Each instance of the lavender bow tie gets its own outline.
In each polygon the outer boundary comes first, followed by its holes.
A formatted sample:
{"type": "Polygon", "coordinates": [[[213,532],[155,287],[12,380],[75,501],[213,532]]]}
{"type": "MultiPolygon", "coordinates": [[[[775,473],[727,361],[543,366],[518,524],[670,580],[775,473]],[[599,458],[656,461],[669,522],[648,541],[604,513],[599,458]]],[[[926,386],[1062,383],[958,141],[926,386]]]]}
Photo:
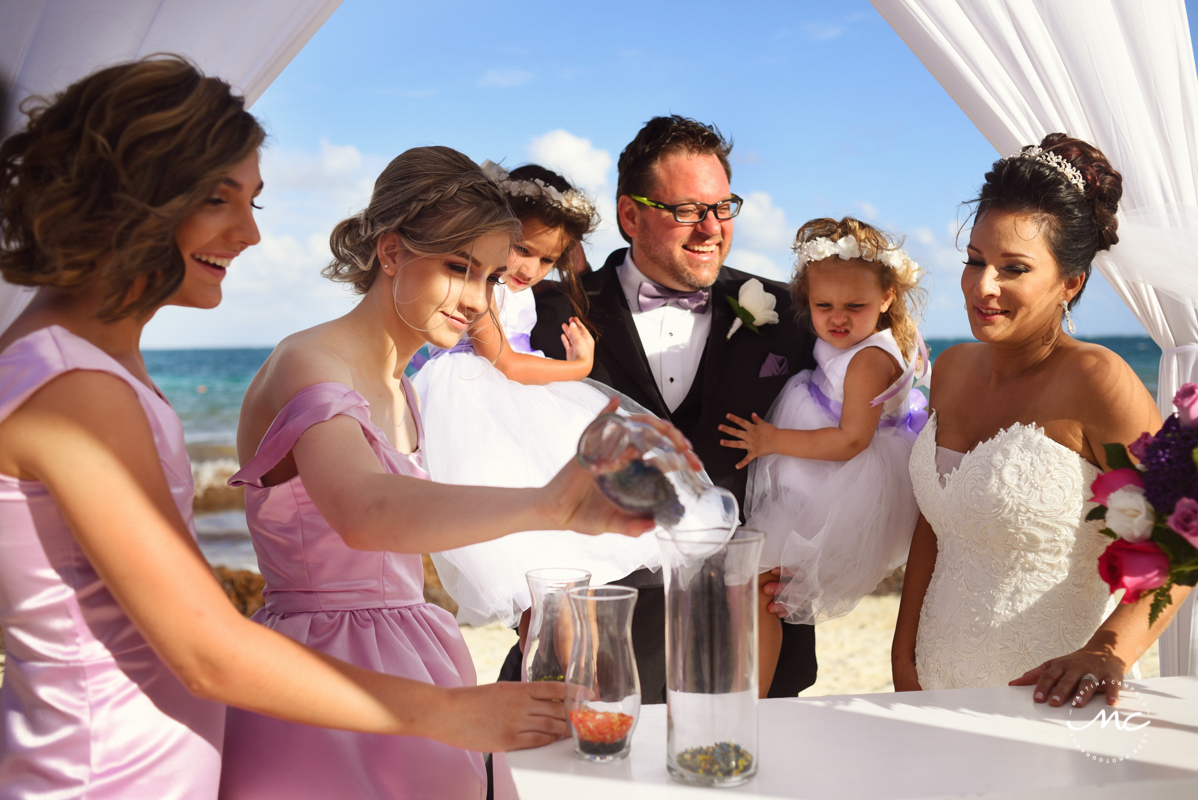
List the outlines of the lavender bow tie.
{"type": "Polygon", "coordinates": [[[703,289],[690,292],[678,291],[666,288],[649,281],[642,281],[638,288],[638,305],[641,312],[651,311],[664,305],[672,305],[680,309],[700,314],[705,313],[709,303],[709,290],[703,289]]]}

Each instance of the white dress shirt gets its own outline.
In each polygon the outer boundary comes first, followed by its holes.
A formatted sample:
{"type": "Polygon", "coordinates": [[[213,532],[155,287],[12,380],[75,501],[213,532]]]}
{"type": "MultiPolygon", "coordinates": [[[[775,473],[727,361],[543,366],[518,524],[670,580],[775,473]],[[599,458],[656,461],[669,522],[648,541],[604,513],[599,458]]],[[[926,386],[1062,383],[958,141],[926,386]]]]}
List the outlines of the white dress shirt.
{"type": "Polygon", "coordinates": [[[711,303],[702,315],[666,304],[645,313],[639,310],[638,290],[641,283],[648,280],[633,262],[630,248],[623,263],[616,270],[632,313],[632,317],[654,378],[668,409],[673,413],[686,397],[696,376],[711,327],[711,303]]]}

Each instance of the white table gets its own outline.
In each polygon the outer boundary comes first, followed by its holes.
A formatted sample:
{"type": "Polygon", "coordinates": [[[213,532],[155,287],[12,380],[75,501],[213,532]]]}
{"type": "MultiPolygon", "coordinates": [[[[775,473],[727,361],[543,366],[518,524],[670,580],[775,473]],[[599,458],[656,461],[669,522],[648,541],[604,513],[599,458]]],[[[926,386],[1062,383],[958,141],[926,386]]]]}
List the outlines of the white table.
{"type": "Polygon", "coordinates": [[[759,773],[743,787],[717,790],[684,786],[671,780],[665,766],[666,732],[665,705],[643,707],[629,758],[608,765],[591,764],[575,757],[569,739],[535,750],[507,754],[522,800],[637,800],[641,798],[693,798],[715,792],[781,798],[934,798],[951,797],[1087,799],[1198,798],[1198,677],[1139,680],[1129,685],[1137,691],[1120,705],[1125,730],[1098,722],[1074,732],[1106,707],[1102,695],[1081,710],[1032,703],[1030,686],[767,700],[760,702],[759,773]],[[1146,710],[1147,717],[1123,719],[1132,710],[1146,710]],[[1150,724],[1136,733],[1129,730],[1146,720],[1150,724]],[[1125,758],[1107,764],[1096,759],[1125,758]]]}

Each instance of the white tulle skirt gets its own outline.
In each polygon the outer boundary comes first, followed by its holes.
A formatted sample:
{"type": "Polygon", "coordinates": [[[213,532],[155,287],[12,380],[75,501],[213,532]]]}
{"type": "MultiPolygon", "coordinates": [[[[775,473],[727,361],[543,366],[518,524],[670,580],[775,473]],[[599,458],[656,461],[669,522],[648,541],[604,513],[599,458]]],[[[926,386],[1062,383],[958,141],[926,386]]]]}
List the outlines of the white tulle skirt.
{"type": "MultiPolygon", "coordinates": [[[[913,530],[919,514],[907,467],[916,435],[903,428],[880,428],[865,451],[846,462],[819,461],[776,455],[760,458],[751,463],[746,496],[746,526],[766,533],[761,569],[782,566],[783,592],[775,599],[788,611],[787,622],[814,624],[845,615],[891,571],[906,561],[913,530]]],[[[767,420],[780,428],[809,430],[837,426],[839,421],[821,406],[808,391],[812,371],[804,371],[790,378],[767,415],[767,420]]]]}
{"type": "MultiPolygon", "coordinates": [[[[470,352],[450,353],[428,362],[412,380],[421,398],[426,468],[435,482],[504,487],[539,487],[547,483],[575,454],[580,434],[617,392],[591,381],[558,382],[540,386],[512,382],[486,360],[470,352]]],[[[546,567],[576,567],[592,572],[591,584],[607,583],[626,576],[641,567],[660,568],[660,554],[652,531],[637,538],[614,534],[592,536],[565,531],[528,531],[431,555],[443,586],[459,605],[458,622],[480,626],[497,620],[512,627],[531,603],[525,572],[546,567]]],[[[622,395],[622,408],[631,413],[649,413],[622,395]]]]}

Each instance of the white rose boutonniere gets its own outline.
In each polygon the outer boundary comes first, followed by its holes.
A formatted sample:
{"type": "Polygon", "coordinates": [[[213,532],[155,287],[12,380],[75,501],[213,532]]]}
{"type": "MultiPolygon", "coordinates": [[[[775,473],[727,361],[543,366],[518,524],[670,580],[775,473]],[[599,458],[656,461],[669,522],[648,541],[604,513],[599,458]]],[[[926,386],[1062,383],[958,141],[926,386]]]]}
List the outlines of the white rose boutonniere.
{"type": "Polygon", "coordinates": [[[755,278],[747,281],[740,287],[738,300],[726,295],[728,301],[737,317],[730,327],[726,339],[730,339],[735,332],[743,325],[755,333],[760,334],[758,326],[777,323],[780,319],[775,309],[777,298],[765,290],[762,283],[755,278]]]}

